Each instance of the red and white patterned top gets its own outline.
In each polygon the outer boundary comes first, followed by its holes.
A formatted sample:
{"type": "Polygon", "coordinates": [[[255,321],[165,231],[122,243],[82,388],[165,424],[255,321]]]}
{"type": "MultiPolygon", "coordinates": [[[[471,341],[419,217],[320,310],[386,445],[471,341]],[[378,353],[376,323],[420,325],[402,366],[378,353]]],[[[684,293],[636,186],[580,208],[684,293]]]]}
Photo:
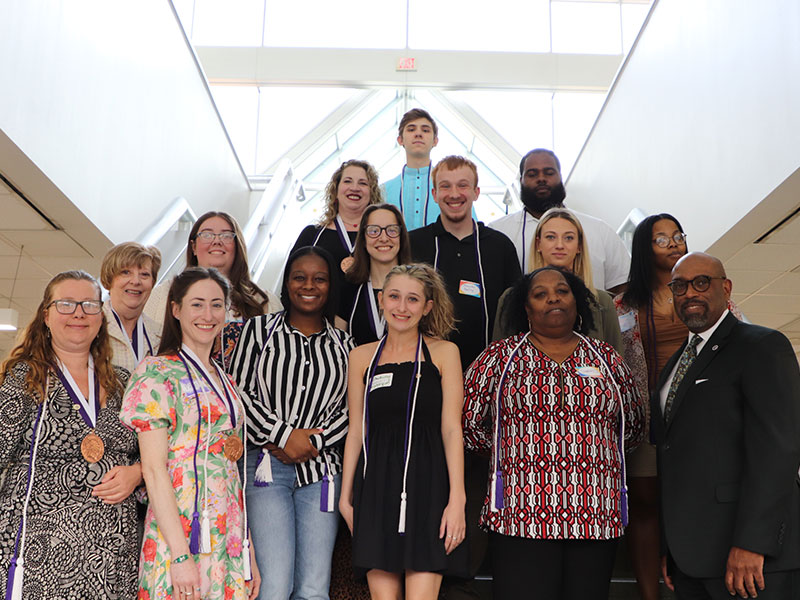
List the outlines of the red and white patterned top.
{"type": "MultiPolygon", "coordinates": [[[[501,534],[536,539],[607,539],[623,535],[620,494],[622,483],[622,464],[619,450],[620,402],[616,388],[607,375],[610,368],[622,394],[625,420],[625,452],[631,451],[643,436],[644,407],[629,369],[611,346],[599,340],[588,339],[605,364],[580,340],[574,352],[560,365],[541,352],[528,340],[522,343],[506,374],[502,391],[499,462],[503,474],[505,507],[495,512],[490,510],[488,493],[481,514],[481,527],[501,534]]],[[[511,354],[526,332],[493,343],[472,363],[465,376],[464,438],[466,447],[477,452],[491,452],[496,422],[496,393],[502,371],[511,354]]]]}

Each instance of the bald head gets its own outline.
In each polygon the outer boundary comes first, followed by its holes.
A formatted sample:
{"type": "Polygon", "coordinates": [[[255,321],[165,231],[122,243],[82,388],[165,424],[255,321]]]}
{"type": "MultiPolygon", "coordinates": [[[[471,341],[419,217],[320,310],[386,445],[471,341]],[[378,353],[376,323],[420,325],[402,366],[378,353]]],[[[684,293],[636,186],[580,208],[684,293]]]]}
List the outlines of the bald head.
{"type": "Polygon", "coordinates": [[[678,261],[672,271],[673,300],[675,312],[693,333],[701,333],[714,325],[726,309],[729,301],[732,285],[726,277],[723,265],[716,257],[700,252],[694,252],[686,255],[678,261]]]}

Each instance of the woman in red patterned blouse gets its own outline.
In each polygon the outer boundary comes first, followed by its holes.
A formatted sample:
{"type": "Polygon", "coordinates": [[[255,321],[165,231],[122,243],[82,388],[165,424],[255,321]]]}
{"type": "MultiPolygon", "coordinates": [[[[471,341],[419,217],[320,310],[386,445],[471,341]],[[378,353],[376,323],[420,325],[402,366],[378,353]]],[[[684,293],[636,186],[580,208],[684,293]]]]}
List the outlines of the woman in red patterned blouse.
{"type": "Polygon", "coordinates": [[[493,598],[499,599],[535,596],[565,600],[607,599],[616,546],[628,519],[624,479],[624,454],[641,441],[644,407],[628,368],[610,345],[581,334],[592,327],[591,293],[577,276],[553,267],[543,267],[525,276],[513,289],[511,302],[518,317],[517,334],[493,343],[474,361],[465,376],[464,444],[473,451],[491,453],[490,485],[481,516],[481,525],[490,531],[494,573],[493,598]]]}

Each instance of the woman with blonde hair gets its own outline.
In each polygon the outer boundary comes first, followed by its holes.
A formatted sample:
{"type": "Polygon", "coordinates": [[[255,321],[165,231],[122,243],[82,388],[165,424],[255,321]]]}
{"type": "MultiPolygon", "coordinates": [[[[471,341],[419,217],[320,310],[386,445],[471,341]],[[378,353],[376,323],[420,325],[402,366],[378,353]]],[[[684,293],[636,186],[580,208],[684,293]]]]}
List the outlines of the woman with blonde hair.
{"type": "MultiPolygon", "coordinates": [[[[226,212],[218,211],[209,211],[198,218],[190,231],[186,254],[186,268],[194,267],[215,268],[230,282],[230,303],[226,315],[226,321],[214,350],[212,357],[226,368],[245,321],[255,316],[279,311],[282,307],[277,297],[269,291],[262,290],[250,277],[246,245],[242,231],[236,219],[226,212]]],[[[161,326],[172,316],[166,301],[171,281],[164,281],[155,288],[144,312],[161,326]]]]}
{"type": "Polygon", "coordinates": [[[103,315],[100,284],[85,271],[66,271],[55,276],[45,288],[44,296],[31,321],[0,370],[0,472],[5,472],[0,491],[0,586],[7,591],[6,598],[112,598],[135,599],[138,550],[135,501],[132,492],[143,480],[135,434],[117,418],[129,372],[113,366],[107,325],[103,315]]]}
{"type": "MultiPolygon", "coordinates": [[[[595,326],[587,331],[588,335],[611,344],[617,352],[622,353],[623,347],[620,329],[612,297],[605,290],[598,290],[593,286],[591,262],[583,228],[578,218],[568,209],[557,207],[545,212],[541,217],[537,226],[528,262],[532,270],[547,266],[554,266],[575,274],[581,279],[592,294],[595,304],[590,306],[595,326]]],[[[505,291],[499,302],[493,337],[496,341],[518,333],[513,327],[514,320],[507,306],[509,291],[505,291]]]]}
{"type": "Polygon", "coordinates": [[[465,501],[461,423],[463,392],[460,356],[456,345],[444,340],[454,326],[453,307],[440,277],[429,265],[415,264],[395,266],[386,277],[379,299],[386,321],[386,333],[379,341],[357,347],[350,355],[348,394],[350,423],[344,453],[343,482],[339,508],[353,535],[353,565],[358,574],[366,577],[373,597],[400,597],[404,586],[406,597],[436,599],[444,572],[463,575],[468,570],[465,537],[465,501]]]}
{"type": "Polygon", "coordinates": [[[112,351],[112,363],[131,371],[147,356],[154,355],[160,342],[161,329],[157,323],[142,313],[156,281],[161,264],[161,254],[157,247],[151,246],[147,247],[135,242],[125,242],[115,246],[106,253],[101,266],[100,280],[103,287],[109,291],[109,301],[104,303],[103,312],[106,319],[112,351]]]}
{"type": "Polygon", "coordinates": [[[377,172],[371,164],[362,160],[351,159],[342,163],[332,176],[325,190],[325,211],[317,225],[309,225],[302,230],[295,243],[291,252],[306,246],[321,246],[331,253],[335,262],[340,268],[340,272],[332,276],[338,276],[347,271],[353,261],[354,243],[361,218],[368,205],[383,203],[383,196],[379,185],[377,172]]]}

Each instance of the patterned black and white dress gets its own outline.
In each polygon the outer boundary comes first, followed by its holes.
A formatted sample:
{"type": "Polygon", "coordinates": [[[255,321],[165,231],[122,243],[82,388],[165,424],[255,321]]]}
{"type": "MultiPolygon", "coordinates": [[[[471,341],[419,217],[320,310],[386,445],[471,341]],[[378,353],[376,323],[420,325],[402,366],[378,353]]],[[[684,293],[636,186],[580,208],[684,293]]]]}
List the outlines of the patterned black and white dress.
{"type": "MultiPolygon", "coordinates": [[[[23,598],[54,598],[70,600],[135,598],[138,557],[135,499],[132,495],[119,504],[108,505],[94,498],[90,493],[112,467],[138,462],[138,447],[135,434],[120,422],[121,394],[109,395],[104,406],[99,412],[96,431],[105,444],[105,454],[99,462],[90,465],[80,454],[80,441],[90,432],[58,378],[51,375],[47,406],[44,412],[35,466],[35,475],[28,512],[24,560],[23,598]]],[[[14,553],[28,478],[30,446],[39,405],[23,388],[28,366],[22,362],[8,372],[0,390],[0,472],[3,476],[0,486],[0,590],[5,590],[10,563],[14,553]]],[[[116,368],[116,372],[124,386],[130,376],[124,369],[116,368]]]]}

